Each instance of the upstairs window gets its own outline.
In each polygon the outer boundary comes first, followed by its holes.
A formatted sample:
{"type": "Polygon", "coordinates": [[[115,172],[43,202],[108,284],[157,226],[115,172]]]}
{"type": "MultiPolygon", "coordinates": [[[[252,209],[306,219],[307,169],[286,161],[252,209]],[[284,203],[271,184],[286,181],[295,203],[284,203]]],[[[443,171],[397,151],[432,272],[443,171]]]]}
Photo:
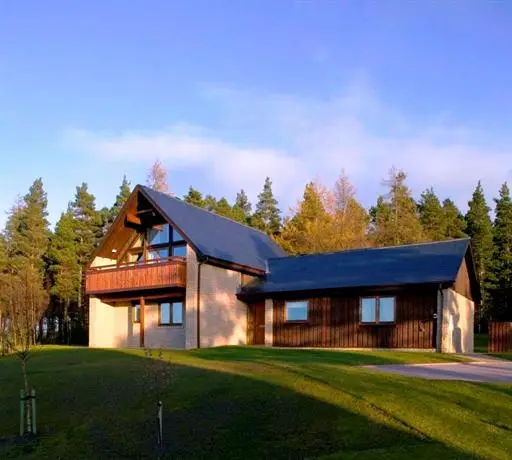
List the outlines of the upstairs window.
{"type": "Polygon", "coordinates": [[[360,322],[363,324],[378,324],[395,323],[395,297],[375,297],[367,297],[361,298],[360,309],[360,322]]]}
{"type": "Polygon", "coordinates": [[[285,303],[286,315],[286,321],[308,321],[308,301],[306,300],[304,301],[288,301],[285,303]]]}
{"type": "Polygon", "coordinates": [[[163,244],[168,244],[170,241],[170,228],[168,224],[156,226],[148,230],[147,235],[147,242],[148,246],[158,245],[163,244]]]}

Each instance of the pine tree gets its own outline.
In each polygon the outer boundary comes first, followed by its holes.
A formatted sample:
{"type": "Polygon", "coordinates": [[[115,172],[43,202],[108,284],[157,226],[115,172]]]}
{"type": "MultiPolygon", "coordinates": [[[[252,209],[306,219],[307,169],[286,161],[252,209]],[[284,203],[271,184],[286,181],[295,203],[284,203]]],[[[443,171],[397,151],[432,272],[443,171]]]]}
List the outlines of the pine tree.
{"type": "Polygon", "coordinates": [[[236,199],[233,208],[234,213],[235,217],[239,222],[248,223],[251,216],[252,206],[243,189],[236,194],[236,199]]]}
{"type": "Polygon", "coordinates": [[[298,254],[331,251],[333,247],[333,223],[332,218],[325,209],[322,198],[317,186],[312,181],[306,185],[302,201],[298,204],[297,211],[293,217],[285,220],[281,235],[277,236],[277,241],[280,243],[284,250],[292,254],[298,254]]]}
{"type": "Polygon", "coordinates": [[[47,216],[47,199],[41,179],[36,179],[23,199],[19,200],[12,209],[7,221],[5,235],[5,245],[7,260],[3,280],[2,292],[3,302],[9,322],[9,346],[16,351],[21,360],[25,382],[27,384],[26,365],[31,346],[36,342],[36,328],[47,306],[47,294],[45,289],[46,267],[46,254],[48,249],[49,235],[47,216]]]}
{"type": "Polygon", "coordinates": [[[446,239],[445,218],[444,213],[440,201],[432,188],[431,188],[424,191],[421,196],[418,206],[420,221],[426,238],[430,241],[440,241],[446,239]]]}
{"type": "Polygon", "coordinates": [[[60,322],[63,326],[63,338],[65,343],[69,343],[70,339],[70,318],[69,314],[72,303],[77,303],[80,289],[80,267],[77,256],[77,245],[75,229],[76,222],[71,210],[69,208],[67,212],[62,214],[56,225],[54,234],[51,241],[50,249],[51,271],[53,279],[52,288],[51,292],[59,301],[64,306],[62,317],[60,322]]]}
{"type": "Polygon", "coordinates": [[[167,171],[160,160],[158,158],[153,164],[148,173],[147,180],[147,185],[154,190],[167,194],[171,194],[168,183],[168,175],[167,171]]]}
{"type": "Polygon", "coordinates": [[[199,207],[205,207],[205,202],[201,193],[190,185],[187,195],[184,196],[184,201],[187,203],[192,204],[199,207]]]}
{"type": "Polygon", "coordinates": [[[97,246],[103,234],[102,230],[103,228],[102,216],[96,209],[94,195],[90,194],[86,183],[82,183],[82,185],[77,187],[74,201],[70,203],[69,211],[74,219],[74,227],[76,238],[76,254],[79,271],[80,288],[78,292],[78,297],[77,302],[80,318],[79,318],[84,334],[88,324],[87,309],[83,302],[84,298],[84,289],[83,276],[86,267],[90,261],[93,251],[97,246]]]}
{"type": "Polygon", "coordinates": [[[116,198],[115,202],[110,210],[110,217],[112,222],[113,222],[126,202],[130,196],[131,192],[131,185],[124,174],[122,182],[119,188],[119,192],[116,198]]]}
{"type": "Polygon", "coordinates": [[[371,209],[370,213],[372,217],[372,239],[377,246],[381,246],[398,245],[423,241],[424,237],[418,214],[417,207],[409,189],[405,183],[406,175],[402,170],[390,169],[390,178],[383,183],[389,188],[389,192],[386,197],[379,197],[377,205],[371,209]]]}
{"type": "Polygon", "coordinates": [[[461,238],[467,236],[465,233],[465,229],[466,225],[462,214],[453,201],[449,199],[445,199],[443,202],[443,216],[444,236],[448,239],[461,238]]]}
{"type": "Polygon", "coordinates": [[[214,211],[215,213],[228,218],[233,218],[233,211],[232,207],[229,203],[225,197],[223,197],[217,201],[214,211]]]}
{"type": "Polygon", "coordinates": [[[99,241],[102,236],[102,226],[101,217],[95,206],[95,199],[94,195],[90,194],[86,183],[82,183],[81,186],[77,186],[74,201],[70,203],[69,210],[75,220],[75,230],[77,241],[77,251],[78,263],[83,267],[90,262],[90,258],[99,241]]]}
{"type": "Polygon", "coordinates": [[[281,227],[281,222],[280,211],[278,207],[278,203],[273,194],[272,189],[272,183],[269,177],[266,177],[263,190],[258,196],[258,201],[255,212],[252,218],[252,224],[253,226],[270,234],[275,234],[279,232],[281,227]]]}
{"type": "Polygon", "coordinates": [[[217,199],[211,195],[209,194],[205,196],[203,204],[203,207],[208,210],[214,212],[217,206],[217,199]]]}
{"type": "Polygon", "coordinates": [[[480,281],[482,290],[482,314],[486,317],[488,306],[487,283],[488,272],[489,266],[493,251],[493,233],[492,224],[489,215],[490,210],[486,202],[482,186],[479,181],[471,199],[468,204],[469,208],[465,218],[467,225],[467,234],[471,237],[472,243],[473,254],[477,276],[480,281]]]}
{"type": "Polygon", "coordinates": [[[493,238],[494,247],[492,260],[489,267],[491,273],[488,277],[490,282],[490,294],[492,298],[489,314],[495,319],[509,319],[508,316],[512,316],[512,298],[509,297],[512,293],[512,202],[508,186],[505,182],[501,188],[499,194],[499,198],[495,200],[496,205],[493,238]]]}
{"type": "Polygon", "coordinates": [[[44,277],[45,262],[44,257],[47,253],[50,233],[49,228],[47,206],[47,196],[44,190],[42,181],[40,178],[34,181],[27,194],[18,208],[12,215],[13,219],[10,221],[13,226],[9,240],[13,261],[22,265],[27,264],[34,268],[44,277]]]}

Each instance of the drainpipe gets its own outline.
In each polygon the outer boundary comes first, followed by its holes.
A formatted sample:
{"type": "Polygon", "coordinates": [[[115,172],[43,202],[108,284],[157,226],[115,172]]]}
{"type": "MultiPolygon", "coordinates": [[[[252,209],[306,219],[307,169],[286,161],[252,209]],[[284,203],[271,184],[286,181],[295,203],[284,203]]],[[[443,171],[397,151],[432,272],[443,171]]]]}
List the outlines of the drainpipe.
{"type": "Polygon", "coordinates": [[[201,268],[203,264],[207,262],[208,258],[202,254],[198,254],[197,259],[198,263],[197,278],[197,288],[196,292],[197,296],[196,303],[197,318],[196,322],[197,328],[197,349],[201,348],[200,333],[200,310],[201,288],[201,268]]]}
{"type": "Polygon", "coordinates": [[[444,293],[443,288],[441,283],[438,289],[438,301],[437,310],[436,317],[437,315],[436,328],[436,351],[441,353],[442,349],[442,324],[444,304],[444,293]]]}

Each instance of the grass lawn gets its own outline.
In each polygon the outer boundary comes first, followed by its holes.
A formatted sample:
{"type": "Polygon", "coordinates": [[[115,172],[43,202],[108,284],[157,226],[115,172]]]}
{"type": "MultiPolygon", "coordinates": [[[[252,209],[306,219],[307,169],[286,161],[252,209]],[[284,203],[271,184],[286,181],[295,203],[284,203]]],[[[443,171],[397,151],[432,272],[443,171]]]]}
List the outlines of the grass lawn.
{"type": "MultiPolygon", "coordinates": [[[[165,351],[164,355],[171,370],[170,383],[163,383],[165,409],[164,426],[165,458],[251,459],[310,458],[339,459],[454,459],[458,458],[507,459],[512,451],[512,386],[448,381],[429,381],[372,372],[355,365],[445,361],[461,358],[430,353],[380,352],[352,352],[227,347],[187,352],[165,351]]],[[[139,351],[94,350],[62,347],[39,350],[29,364],[30,380],[38,391],[38,425],[40,436],[36,444],[22,445],[15,437],[18,428],[19,394],[21,379],[18,361],[12,357],[0,359],[0,458],[55,459],[98,459],[155,458],[153,414],[156,384],[148,375],[148,359],[139,351]]]]}
{"type": "Polygon", "coordinates": [[[502,359],[508,360],[512,360],[512,352],[496,353],[488,353],[488,334],[475,334],[475,342],[474,346],[475,352],[482,353],[502,359]]]}

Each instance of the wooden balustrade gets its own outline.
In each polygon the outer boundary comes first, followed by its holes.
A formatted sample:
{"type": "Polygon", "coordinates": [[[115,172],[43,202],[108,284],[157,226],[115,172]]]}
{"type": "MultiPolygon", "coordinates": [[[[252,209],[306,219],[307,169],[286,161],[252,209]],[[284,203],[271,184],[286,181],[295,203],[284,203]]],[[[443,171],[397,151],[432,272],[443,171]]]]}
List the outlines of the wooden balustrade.
{"type": "Polygon", "coordinates": [[[140,264],[135,263],[119,265],[114,265],[95,267],[88,270],[86,276],[86,292],[89,294],[95,294],[150,289],[155,289],[169,287],[186,287],[186,262],[184,258],[180,257],[171,257],[171,258],[140,264]]]}

